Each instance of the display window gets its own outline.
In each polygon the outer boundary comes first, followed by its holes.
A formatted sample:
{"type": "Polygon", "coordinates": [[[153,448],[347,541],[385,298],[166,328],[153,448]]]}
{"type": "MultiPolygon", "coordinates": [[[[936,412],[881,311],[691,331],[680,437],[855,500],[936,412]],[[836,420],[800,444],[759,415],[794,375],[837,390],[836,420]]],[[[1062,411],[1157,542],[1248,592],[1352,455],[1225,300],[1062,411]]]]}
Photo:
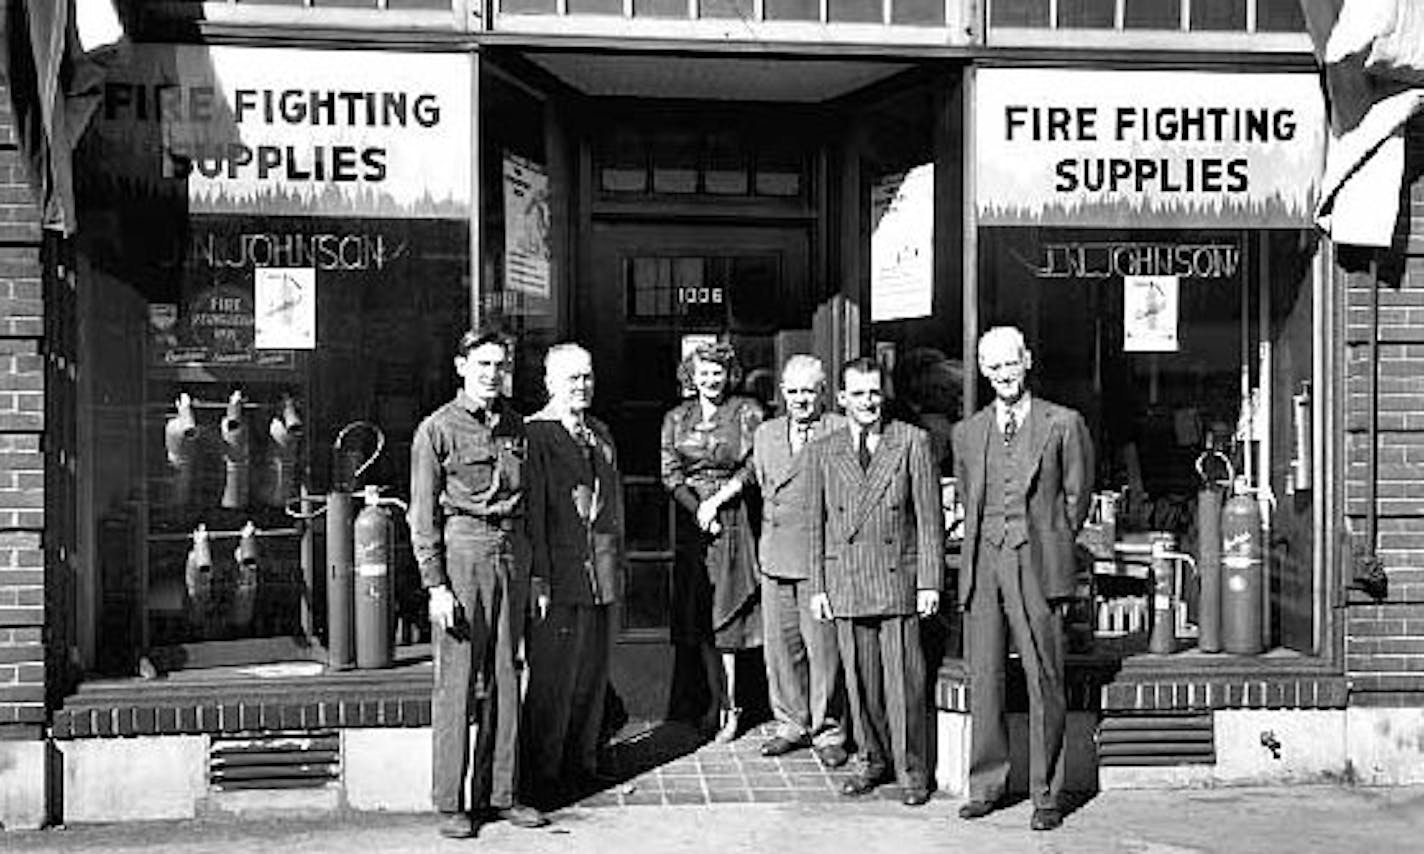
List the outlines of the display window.
{"type": "MultiPolygon", "coordinates": [[[[1148,71],[985,69],[976,78],[975,180],[976,252],[975,334],[1002,325],[1020,328],[1031,352],[1030,391],[1083,414],[1096,451],[1090,516],[1078,540],[1079,582],[1071,613],[1070,643],[1078,653],[1110,657],[1151,656],[1199,663],[1262,657],[1291,660],[1327,654],[1329,521],[1320,486],[1326,469],[1331,310],[1310,221],[1324,125],[1313,78],[1303,75],[1148,71]]],[[[994,398],[987,382],[970,380],[979,407],[994,398]]]]}
{"type": "MultiPolygon", "coordinates": [[[[325,579],[339,547],[326,533],[327,496],[372,488],[396,501],[408,493],[409,442],[420,419],[454,393],[453,347],[472,317],[470,209],[470,57],[146,44],[111,73],[98,114],[75,157],[82,223],[76,243],[80,339],[79,444],[81,577],[77,586],[79,652],[91,674],[148,675],[185,668],[302,659],[323,661],[332,642],[325,579]]],[[[381,576],[391,643],[425,640],[423,599],[398,510],[386,507],[391,548],[381,576]]]]}

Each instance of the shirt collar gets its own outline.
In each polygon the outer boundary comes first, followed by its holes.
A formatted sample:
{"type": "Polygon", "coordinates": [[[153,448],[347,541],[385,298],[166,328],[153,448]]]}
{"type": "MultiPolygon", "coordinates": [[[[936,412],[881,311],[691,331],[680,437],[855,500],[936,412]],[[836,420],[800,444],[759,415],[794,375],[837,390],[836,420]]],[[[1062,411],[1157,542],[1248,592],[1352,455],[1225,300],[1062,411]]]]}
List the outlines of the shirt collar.
{"type": "Polygon", "coordinates": [[[1025,391],[1018,401],[1011,405],[1007,405],[1003,401],[996,398],[994,402],[997,423],[1002,427],[1006,420],[1008,411],[1012,408],[1017,424],[1023,425],[1027,419],[1031,406],[1032,399],[1029,392],[1025,391]]]}
{"type": "Polygon", "coordinates": [[[456,394],[456,402],[467,411],[477,416],[484,412],[487,421],[491,426],[499,420],[503,410],[503,398],[496,398],[486,407],[479,406],[475,401],[462,387],[456,394]]]}

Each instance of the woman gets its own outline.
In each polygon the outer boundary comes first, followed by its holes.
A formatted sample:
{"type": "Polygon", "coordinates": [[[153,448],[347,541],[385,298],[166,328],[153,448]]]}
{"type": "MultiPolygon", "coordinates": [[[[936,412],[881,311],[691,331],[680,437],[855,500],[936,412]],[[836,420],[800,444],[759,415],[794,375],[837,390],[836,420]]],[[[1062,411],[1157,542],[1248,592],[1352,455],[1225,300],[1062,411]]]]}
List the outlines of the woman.
{"type": "Polygon", "coordinates": [[[729,742],[740,734],[742,702],[736,687],[736,651],[762,645],[758,590],[755,538],[742,494],[754,433],[762,418],[761,407],[752,399],[728,394],[741,378],[734,349],[726,343],[700,345],[678,368],[679,380],[691,396],[664,417],[661,433],[661,470],[663,482],[680,506],[672,598],[672,641],[699,648],[713,704],[702,720],[708,729],[715,728],[717,742],[729,742]]]}

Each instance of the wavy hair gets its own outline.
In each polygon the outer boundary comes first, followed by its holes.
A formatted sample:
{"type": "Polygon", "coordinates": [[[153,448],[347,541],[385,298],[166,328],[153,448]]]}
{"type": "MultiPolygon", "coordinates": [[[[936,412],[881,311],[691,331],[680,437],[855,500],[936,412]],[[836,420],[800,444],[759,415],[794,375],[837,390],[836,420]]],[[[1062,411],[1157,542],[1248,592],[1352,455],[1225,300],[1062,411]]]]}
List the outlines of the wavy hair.
{"type": "Polygon", "coordinates": [[[685,397],[697,394],[693,379],[696,361],[712,362],[721,365],[726,373],[726,393],[730,394],[740,387],[742,379],[742,369],[734,348],[730,343],[718,342],[698,346],[678,364],[677,378],[685,397]]]}

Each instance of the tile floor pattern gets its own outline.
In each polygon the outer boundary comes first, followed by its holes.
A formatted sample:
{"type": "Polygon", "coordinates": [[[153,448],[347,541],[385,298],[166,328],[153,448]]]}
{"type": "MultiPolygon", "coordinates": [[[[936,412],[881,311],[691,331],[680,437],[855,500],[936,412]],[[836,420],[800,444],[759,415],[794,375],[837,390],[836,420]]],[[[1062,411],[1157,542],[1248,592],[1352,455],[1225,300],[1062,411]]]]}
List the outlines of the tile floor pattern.
{"type": "MultiPolygon", "coordinates": [[[[621,782],[576,801],[583,807],[616,806],[796,802],[829,803],[845,799],[838,791],[842,782],[855,769],[855,758],[837,770],[824,767],[810,749],[800,749],[773,759],[761,756],[759,747],[774,734],[774,724],[765,723],[751,729],[731,744],[721,745],[705,741],[692,727],[681,724],[665,724],[620,738],[610,757],[613,776],[621,782]]],[[[897,784],[881,786],[876,796],[898,801],[901,793],[897,784]]]]}

